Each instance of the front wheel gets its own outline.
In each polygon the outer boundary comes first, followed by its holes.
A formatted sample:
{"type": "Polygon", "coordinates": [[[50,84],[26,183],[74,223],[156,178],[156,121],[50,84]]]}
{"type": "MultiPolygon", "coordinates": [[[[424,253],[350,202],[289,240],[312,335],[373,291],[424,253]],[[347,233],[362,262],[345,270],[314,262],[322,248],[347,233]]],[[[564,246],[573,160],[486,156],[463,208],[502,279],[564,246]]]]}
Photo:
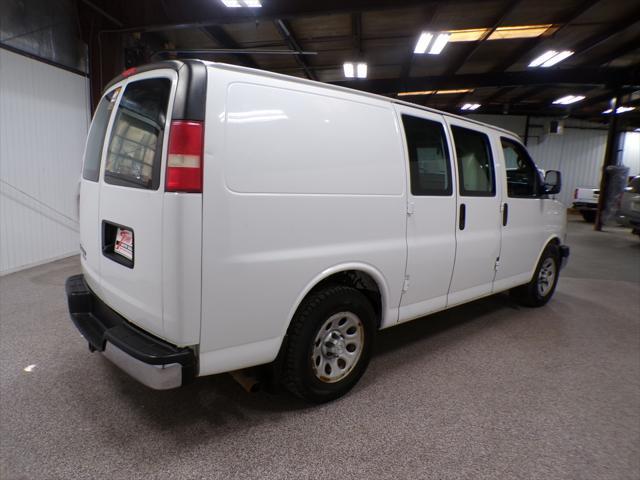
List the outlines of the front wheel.
{"type": "Polygon", "coordinates": [[[289,333],[284,368],[284,384],[287,389],[300,398],[315,403],[321,403],[335,399],[347,393],[357,382],[364,373],[372,353],[376,328],[375,313],[368,298],[354,288],[337,285],[327,287],[313,293],[303,301],[295,315],[289,333]]]}
{"type": "Polygon", "coordinates": [[[554,293],[557,285],[560,267],[560,256],[558,247],[552,244],[547,246],[542,254],[532,279],[529,283],[511,290],[511,294],[523,305],[531,307],[539,307],[544,305],[550,300],[554,293]]]}

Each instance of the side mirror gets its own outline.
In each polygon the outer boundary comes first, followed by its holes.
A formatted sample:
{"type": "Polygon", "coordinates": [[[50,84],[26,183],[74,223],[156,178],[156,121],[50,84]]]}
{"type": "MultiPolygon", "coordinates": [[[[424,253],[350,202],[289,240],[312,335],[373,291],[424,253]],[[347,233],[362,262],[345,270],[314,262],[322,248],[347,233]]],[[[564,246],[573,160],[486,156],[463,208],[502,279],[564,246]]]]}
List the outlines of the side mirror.
{"type": "Polygon", "coordinates": [[[560,192],[562,184],[561,177],[561,171],[550,170],[546,172],[544,179],[543,190],[542,188],[544,194],[556,194],[560,192]]]}

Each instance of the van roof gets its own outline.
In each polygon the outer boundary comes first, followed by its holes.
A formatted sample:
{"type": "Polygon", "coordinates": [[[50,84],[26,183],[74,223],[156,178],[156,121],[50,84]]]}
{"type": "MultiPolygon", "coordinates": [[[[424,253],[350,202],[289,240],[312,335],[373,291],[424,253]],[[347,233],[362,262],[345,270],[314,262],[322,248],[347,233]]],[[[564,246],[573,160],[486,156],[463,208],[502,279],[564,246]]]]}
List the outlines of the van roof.
{"type": "Polygon", "coordinates": [[[345,92],[392,103],[403,105],[413,108],[439,114],[445,116],[456,118],[487,127],[512,135],[519,138],[517,134],[509,130],[466,117],[457,115],[420,105],[363,91],[322,82],[277,73],[258,69],[230,64],[202,60],[204,64],[211,67],[254,74],[260,76],[281,79],[293,82],[312,85],[339,91],[345,92]]]}
{"type": "MultiPolygon", "coordinates": [[[[404,101],[350,88],[287,75],[253,68],[223,63],[193,59],[182,59],[180,60],[168,60],[140,66],[135,68],[135,73],[139,73],[155,69],[168,68],[179,70],[182,65],[189,62],[198,62],[210,67],[233,71],[237,71],[254,75],[278,79],[303,84],[317,86],[327,89],[344,92],[378,100],[407,106],[413,108],[463,120],[468,122],[487,127],[500,131],[519,138],[517,134],[506,129],[492,125],[473,119],[404,101]]],[[[105,88],[105,91],[129,75],[125,72],[109,82],[105,88]]]]}

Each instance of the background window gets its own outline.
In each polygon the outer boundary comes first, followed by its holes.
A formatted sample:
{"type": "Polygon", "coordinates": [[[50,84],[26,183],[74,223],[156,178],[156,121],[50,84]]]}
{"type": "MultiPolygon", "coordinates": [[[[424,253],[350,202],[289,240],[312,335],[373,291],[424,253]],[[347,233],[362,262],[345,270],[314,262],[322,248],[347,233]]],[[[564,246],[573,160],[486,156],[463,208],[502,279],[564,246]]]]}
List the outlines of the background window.
{"type": "Polygon", "coordinates": [[[502,137],[501,141],[504,154],[508,194],[509,197],[537,197],[540,180],[540,175],[534,163],[530,158],[525,149],[520,144],[502,137]]]}
{"type": "Polygon", "coordinates": [[[166,117],[167,106],[171,85],[170,79],[151,79],[130,83],[126,88],[118,108],[109,143],[105,172],[105,182],[114,184],[139,188],[158,189],[162,140],[166,117]]]}
{"type": "Polygon", "coordinates": [[[411,192],[415,195],[451,195],[452,191],[450,164],[444,129],[441,123],[403,114],[402,118],[406,136],[409,156],[411,192]]]}
{"type": "Polygon", "coordinates": [[[470,196],[495,196],[495,185],[494,170],[490,147],[489,139],[485,134],[469,129],[456,126],[453,126],[452,129],[456,152],[460,178],[459,182],[461,195],[470,196]]]}

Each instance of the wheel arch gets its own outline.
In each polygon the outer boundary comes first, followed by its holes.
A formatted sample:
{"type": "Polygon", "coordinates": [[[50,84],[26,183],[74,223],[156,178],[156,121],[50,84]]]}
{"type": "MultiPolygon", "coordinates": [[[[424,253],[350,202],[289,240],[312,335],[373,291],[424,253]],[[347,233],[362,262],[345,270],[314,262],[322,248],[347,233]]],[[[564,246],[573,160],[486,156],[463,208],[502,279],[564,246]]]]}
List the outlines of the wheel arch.
{"type": "Polygon", "coordinates": [[[539,252],[532,266],[531,271],[531,275],[533,276],[536,270],[538,264],[543,253],[549,245],[555,245],[559,247],[562,243],[560,237],[556,234],[551,234],[547,239],[542,248],[539,252]]]}
{"type": "Polygon", "coordinates": [[[283,336],[288,330],[295,314],[306,297],[318,289],[331,284],[339,284],[353,287],[361,291],[371,301],[377,316],[377,325],[379,329],[387,314],[389,293],[388,286],[383,274],[377,269],[369,264],[355,262],[331,266],[314,277],[299,293],[294,304],[289,312],[283,336]]]}

